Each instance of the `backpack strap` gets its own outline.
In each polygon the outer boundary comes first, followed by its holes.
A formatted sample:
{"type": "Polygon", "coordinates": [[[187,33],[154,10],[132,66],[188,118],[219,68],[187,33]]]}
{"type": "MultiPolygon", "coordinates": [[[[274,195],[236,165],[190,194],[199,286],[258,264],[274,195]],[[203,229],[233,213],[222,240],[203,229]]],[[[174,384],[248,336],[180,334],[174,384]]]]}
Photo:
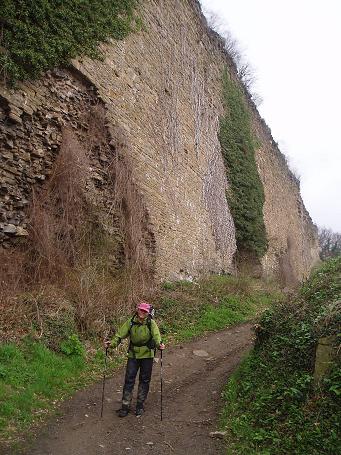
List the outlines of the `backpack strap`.
{"type": "Polygon", "coordinates": [[[153,339],[151,326],[152,322],[152,316],[150,315],[148,315],[147,321],[147,325],[149,329],[150,333],[150,337],[146,344],[146,345],[150,350],[154,350],[154,356],[156,352],[156,345],[154,340],[153,339]]]}
{"type": "Polygon", "coordinates": [[[135,321],[135,317],[137,314],[136,312],[132,317],[130,321],[130,326],[128,331],[129,337],[128,354],[130,350],[131,351],[133,355],[133,358],[137,358],[136,357],[134,349],[134,346],[131,340],[131,329],[134,325],[138,325],[139,324],[135,321]]]}

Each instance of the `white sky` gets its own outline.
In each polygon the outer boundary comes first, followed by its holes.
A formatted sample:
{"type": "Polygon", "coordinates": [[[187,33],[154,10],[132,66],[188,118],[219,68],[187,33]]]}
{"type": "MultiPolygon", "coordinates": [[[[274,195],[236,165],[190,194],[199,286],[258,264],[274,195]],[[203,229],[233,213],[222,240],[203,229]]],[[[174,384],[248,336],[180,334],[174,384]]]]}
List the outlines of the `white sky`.
{"type": "Polygon", "coordinates": [[[257,79],[255,90],[262,98],[263,102],[258,109],[270,128],[275,141],[279,143],[281,151],[288,157],[292,169],[300,176],[302,198],[313,220],[318,226],[330,228],[334,231],[341,232],[341,124],[340,120],[341,102],[341,0],[201,0],[202,7],[216,13],[239,44],[240,49],[246,60],[254,68],[257,79]]]}

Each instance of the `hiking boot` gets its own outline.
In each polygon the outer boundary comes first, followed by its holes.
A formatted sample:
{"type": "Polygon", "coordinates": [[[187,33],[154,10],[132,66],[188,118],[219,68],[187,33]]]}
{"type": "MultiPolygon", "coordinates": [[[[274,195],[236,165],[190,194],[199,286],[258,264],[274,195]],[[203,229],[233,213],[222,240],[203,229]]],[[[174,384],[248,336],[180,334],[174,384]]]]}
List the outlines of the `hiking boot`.
{"type": "Polygon", "coordinates": [[[129,411],[129,407],[124,405],[120,409],[116,411],[118,416],[121,417],[126,417],[128,415],[129,411]]]}
{"type": "Polygon", "coordinates": [[[138,405],[136,406],[136,410],[135,414],[137,417],[141,417],[144,411],[144,409],[143,405],[138,405]]]}

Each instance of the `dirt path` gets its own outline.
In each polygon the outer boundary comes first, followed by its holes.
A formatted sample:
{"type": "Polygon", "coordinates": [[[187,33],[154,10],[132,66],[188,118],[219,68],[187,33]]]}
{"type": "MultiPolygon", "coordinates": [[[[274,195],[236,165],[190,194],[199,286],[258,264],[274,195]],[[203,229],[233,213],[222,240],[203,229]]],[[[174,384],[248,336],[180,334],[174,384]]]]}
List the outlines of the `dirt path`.
{"type": "Polygon", "coordinates": [[[217,415],[220,403],[220,393],[230,373],[235,369],[243,353],[250,348],[252,341],[250,325],[246,324],[213,334],[194,342],[172,348],[165,351],[163,362],[163,422],[160,421],[160,372],[159,363],[154,365],[152,384],[144,415],[137,419],[133,413],[122,419],[116,416],[115,410],[119,408],[124,370],[119,370],[106,384],[106,399],[103,420],[99,419],[102,387],[101,383],[76,394],[69,402],[64,404],[61,410],[63,416],[47,425],[42,433],[29,449],[25,451],[25,455],[141,455],[153,453],[159,455],[207,455],[223,454],[224,450],[221,440],[210,437],[209,432],[217,430],[217,415]],[[196,355],[193,351],[206,351],[206,356],[196,355]]]}

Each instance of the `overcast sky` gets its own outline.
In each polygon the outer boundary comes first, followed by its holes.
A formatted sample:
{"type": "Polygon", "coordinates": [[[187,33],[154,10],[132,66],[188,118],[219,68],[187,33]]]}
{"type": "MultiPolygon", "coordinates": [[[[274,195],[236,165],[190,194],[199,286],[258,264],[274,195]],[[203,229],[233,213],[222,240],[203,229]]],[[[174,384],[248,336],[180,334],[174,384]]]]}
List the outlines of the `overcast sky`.
{"type": "Polygon", "coordinates": [[[286,155],[293,170],[301,177],[301,193],[305,204],[315,224],[341,233],[341,91],[340,87],[341,73],[341,0],[287,0],[283,1],[267,0],[201,0],[202,7],[218,14],[220,20],[233,35],[246,59],[254,69],[257,79],[254,90],[262,97],[263,102],[259,107],[260,114],[271,129],[273,137],[279,144],[281,151],[286,155]]]}

